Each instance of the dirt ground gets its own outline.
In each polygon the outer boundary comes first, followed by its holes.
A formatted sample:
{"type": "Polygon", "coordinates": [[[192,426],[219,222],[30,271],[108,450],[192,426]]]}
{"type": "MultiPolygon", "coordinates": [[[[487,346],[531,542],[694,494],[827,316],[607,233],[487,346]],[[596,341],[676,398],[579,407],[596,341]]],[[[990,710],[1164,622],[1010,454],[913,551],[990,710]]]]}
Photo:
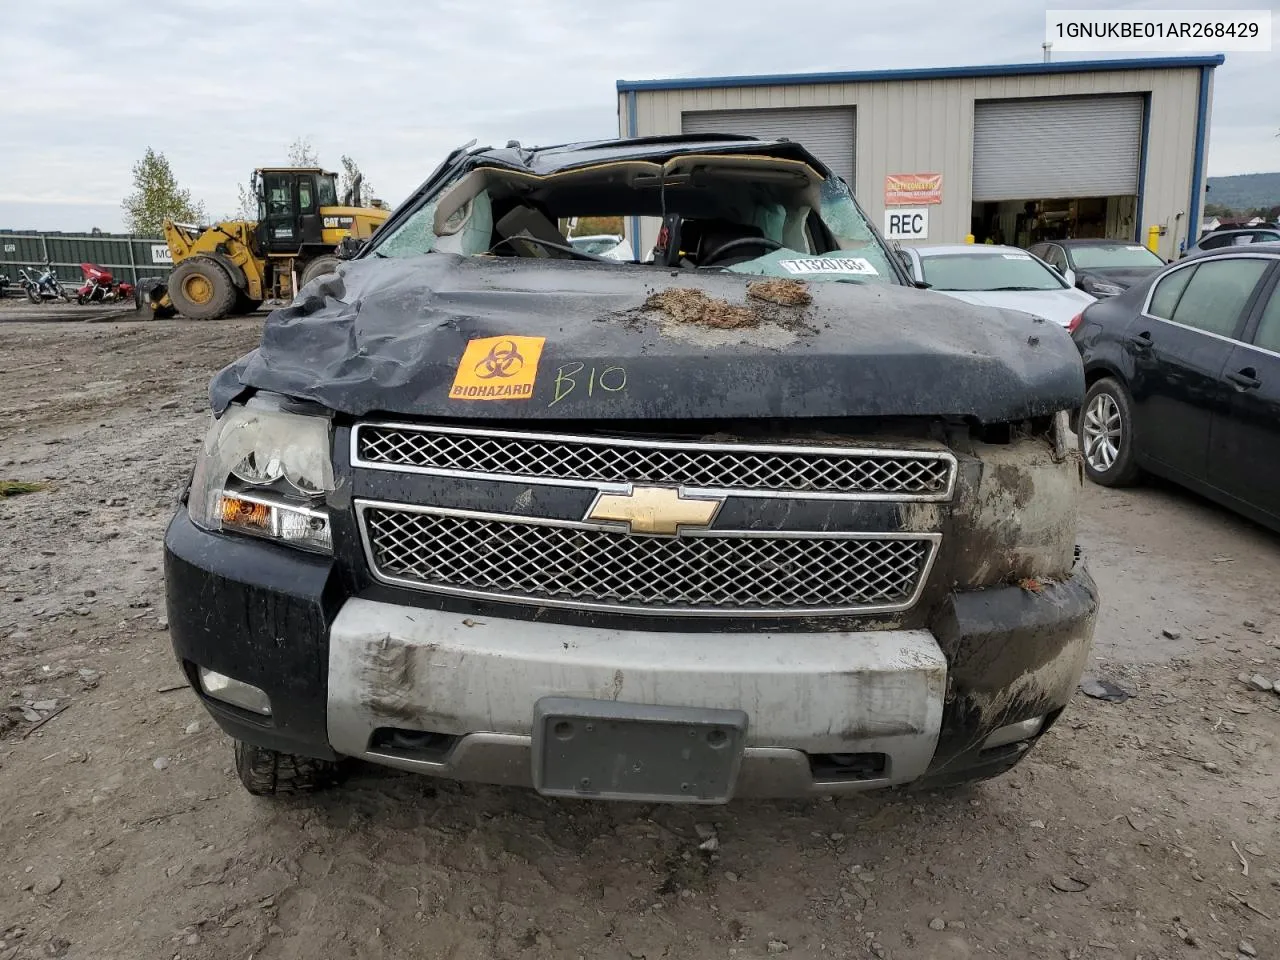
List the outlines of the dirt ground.
{"type": "Polygon", "coordinates": [[[1121,493],[1088,487],[1081,538],[1104,597],[1093,672],[1135,694],[1117,705],[1079,696],[1040,748],[1009,776],[956,794],[902,794],[805,803],[739,803],[708,809],[550,801],[530,792],[450,784],[369,769],[339,791],[301,802],[269,803],[244,794],[232,773],[230,744],[179,681],[163,614],[160,536],[204,430],[209,374],[256,343],[261,317],[213,323],[0,323],[0,480],[49,481],[46,491],[0,499],[0,960],[47,958],[608,958],[1062,958],[1280,957],[1280,695],[1249,690],[1239,675],[1280,678],[1280,539],[1188,494],[1159,484],[1121,493]]]}

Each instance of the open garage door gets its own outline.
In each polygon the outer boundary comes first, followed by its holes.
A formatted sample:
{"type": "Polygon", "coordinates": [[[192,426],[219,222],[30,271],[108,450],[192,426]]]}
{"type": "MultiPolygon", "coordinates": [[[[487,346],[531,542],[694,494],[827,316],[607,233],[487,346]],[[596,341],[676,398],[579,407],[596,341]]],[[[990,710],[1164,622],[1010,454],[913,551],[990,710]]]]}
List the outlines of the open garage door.
{"type": "Polygon", "coordinates": [[[731,133],[771,139],[785,138],[801,143],[853,187],[855,167],[855,110],[850,107],[840,108],[793,108],[687,112],[682,115],[682,132],[687,133],[731,133]]]}
{"type": "Polygon", "coordinates": [[[1024,198],[1055,198],[1137,196],[1142,133],[1143,101],[1141,96],[1089,97],[991,101],[975,103],[973,202],[1003,201],[1024,198]]]}

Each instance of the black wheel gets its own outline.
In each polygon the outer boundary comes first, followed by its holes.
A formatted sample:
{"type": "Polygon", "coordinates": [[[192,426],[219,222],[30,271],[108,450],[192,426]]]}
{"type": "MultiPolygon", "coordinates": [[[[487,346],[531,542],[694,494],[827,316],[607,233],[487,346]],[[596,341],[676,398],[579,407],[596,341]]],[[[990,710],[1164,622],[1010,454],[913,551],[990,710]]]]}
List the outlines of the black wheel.
{"type": "Polygon", "coordinates": [[[207,257],[197,256],[183,261],[174,268],[167,281],[169,297],[178,313],[191,319],[204,320],[220,319],[230,314],[234,307],[237,290],[226,270],[216,261],[207,257]]]}
{"type": "Polygon", "coordinates": [[[237,288],[236,295],[236,300],[232,311],[234,315],[245,315],[255,312],[261,305],[263,301],[253,299],[245,292],[237,288]]]}
{"type": "Polygon", "coordinates": [[[268,797],[294,795],[313,792],[335,785],[340,779],[341,766],[335,762],[287,754],[256,746],[237,740],[234,747],[235,764],[238,777],[247,791],[256,796],[268,797]]]}
{"type": "Polygon", "coordinates": [[[1121,487],[1131,485],[1138,480],[1141,472],[1134,459],[1134,432],[1131,399],[1125,387],[1116,380],[1108,377],[1098,381],[1089,388],[1079,418],[1079,441],[1086,473],[1093,482],[1107,487],[1121,487]]]}
{"type": "Polygon", "coordinates": [[[303,270],[299,280],[299,289],[316,277],[334,272],[341,261],[336,256],[328,255],[321,255],[310,262],[303,270]]]}
{"type": "Polygon", "coordinates": [[[43,301],[39,294],[34,288],[29,286],[25,290],[28,300],[32,303],[39,304],[43,301]]]}

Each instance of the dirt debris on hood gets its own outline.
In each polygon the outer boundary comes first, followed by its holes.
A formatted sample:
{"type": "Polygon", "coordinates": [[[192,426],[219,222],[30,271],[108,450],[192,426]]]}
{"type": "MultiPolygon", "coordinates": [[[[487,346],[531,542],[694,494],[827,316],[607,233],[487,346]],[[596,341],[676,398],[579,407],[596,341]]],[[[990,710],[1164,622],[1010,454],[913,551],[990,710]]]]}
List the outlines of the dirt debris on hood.
{"type": "Polygon", "coordinates": [[[783,306],[806,306],[812,302],[812,296],[809,292],[807,284],[803,281],[776,278],[748,283],[748,297],[783,306]]]}
{"type": "Polygon", "coordinates": [[[696,324],[717,329],[730,329],[759,326],[761,317],[749,307],[732,304],[726,300],[711,297],[699,290],[687,288],[670,288],[651,294],[645,301],[646,308],[662,311],[677,323],[696,324]]]}

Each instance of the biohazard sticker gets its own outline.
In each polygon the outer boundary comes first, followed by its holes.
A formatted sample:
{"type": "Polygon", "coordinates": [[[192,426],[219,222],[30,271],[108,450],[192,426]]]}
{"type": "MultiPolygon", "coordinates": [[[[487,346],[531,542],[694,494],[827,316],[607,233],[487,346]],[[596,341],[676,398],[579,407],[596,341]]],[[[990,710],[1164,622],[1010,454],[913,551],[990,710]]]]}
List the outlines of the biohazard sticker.
{"type": "Polygon", "coordinates": [[[546,339],[541,337],[504,336],[470,340],[457,368],[449,396],[453,400],[526,400],[532,397],[540,356],[546,339]]]}
{"type": "Polygon", "coordinates": [[[814,258],[779,260],[777,264],[790,273],[799,275],[814,274],[838,274],[868,276],[879,276],[878,271],[866,258],[836,257],[812,257],[814,258]]]}

